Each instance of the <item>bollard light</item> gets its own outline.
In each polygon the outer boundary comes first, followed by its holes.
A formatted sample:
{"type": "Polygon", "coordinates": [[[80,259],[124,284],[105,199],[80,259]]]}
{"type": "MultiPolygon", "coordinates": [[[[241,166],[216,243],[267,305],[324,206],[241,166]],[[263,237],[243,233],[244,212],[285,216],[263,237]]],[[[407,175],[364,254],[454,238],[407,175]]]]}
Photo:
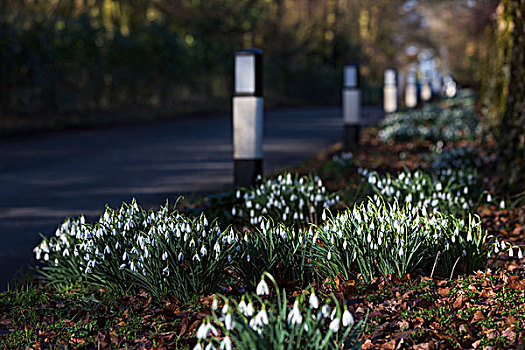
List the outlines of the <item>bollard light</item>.
{"type": "Polygon", "coordinates": [[[421,80],[421,96],[420,96],[422,101],[427,102],[432,98],[432,92],[429,80],[426,76],[423,76],[421,80]]]}
{"type": "Polygon", "coordinates": [[[432,78],[431,84],[432,88],[432,94],[436,96],[438,96],[441,94],[442,86],[442,79],[438,71],[436,70],[433,75],[432,78]]]}
{"type": "Polygon", "coordinates": [[[397,108],[397,92],[396,71],[393,69],[386,69],[384,75],[384,88],[383,105],[385,114],[396,112],[397,108]]]}
{"type": "Polygon", "coordinates": [[[361,103],[361,94],[359,86],[359,63],[353,61],[344,67],[343,76],[343,90],[342,94],[343,106],[343,144],[345,149],[348,149],[359,142],[361,103]]]}
{"type": "Polygon", "coordinates": [[[443,90],[444,88],[444,93],[447,98],[452,98],[456,96],[457,90],[457,85],[456,83],[450,75],[448,75],[443,78],[444,85],[443,90]]]}
{"type": "Polygon", "coordinates": [[[408,108],[415,108],[417,105],[417,94],[416,75],[415,71],[411,70],[408,75],[407,77],[405,91],[405,106],[408,108]]]}
{"type": "Polygon", "coordinates": [[[263,172],[263,112],[262,73],[262,51],[258,49],[249,49],[245,50],[240,50],[235,52],[235,82],[233,102],[233,147],[234,169],[234,184],[237,186],[251,186],[255,184],[263,172]]]}

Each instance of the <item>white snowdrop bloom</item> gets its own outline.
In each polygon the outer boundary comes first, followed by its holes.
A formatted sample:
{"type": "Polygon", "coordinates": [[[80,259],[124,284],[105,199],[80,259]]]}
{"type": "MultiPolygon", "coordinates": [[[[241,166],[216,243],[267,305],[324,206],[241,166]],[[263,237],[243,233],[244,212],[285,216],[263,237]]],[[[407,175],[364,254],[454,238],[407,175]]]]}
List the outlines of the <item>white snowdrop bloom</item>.
{"type": "Polygon", "coordinates": [[[207,254],[207,250],[204,245],[203,245],[200,250],[200,253],[202,256],[206,256],[207,254]]]}
{"type": "Polygon", "coordinates": [[[189,244],[190,247],[195,247],[195,241],[196,240],[192,239],[189,244]]]}
{"type": "Polygon", "coordinates": [[[491,203],[490,202],[492,201],[492,197],[490,193],[488,194],[487,195],[487,199],[486,197],[487,202],[491,203]]]}
{"type": "Polygon", "coordinates": [[[126,264],[121,264],[119,268],[119,270],[121,270],[125,268],[126,264]]]}
{"type": "Polygon", "coordinates": [[[220,350],[231,350],[232,348],[232,344],[231,339],[229,336],[225,336],[227,337],[224,337],[220,344],[220,350]]]}
{"type": "Polygon", "coordinates": [[[439,181],[436,185],[436,191],[442,191],[443,187],[442,189],[442,185],[439,181]]]}
{"type": "Polygon", "coordinates": [[[499,208],[501,209],[505,209],[505,203],[503,199],[500,203],[499,208]]]}
{"type": "Polygon", "coordinates": [[[321,311],[322,315],[324,318],[328,318],[330,315],[331,309],[329,305],[326,304],[322,306],[321,311]]]}
{"type": "Polygon", "coordinates": [[[467,236],[466,241],[467,239],[467,243],[468,242],[472,241],[472,234],[470,230],[469,229],[467,236]]]}
{"type": "Polygon", "coordinates": [[[169,276],[169,267],[167,266],[163,269],[162,273],[163,275],[166,274],[164,275],[169,276]]]}
{"type": "Polygon", "coordinates": [[[511,246],[509,249],[509,257],[513,257],[514,253],[513,255],[513,249],[511,246]]]}
{"type": "Polygon", "coordinates": [[[338,318],[336,318],[332,320],[329,326],[329,329],[333,331],[333,332],[337,332],[339,329],[340,323],[340,319],[338,318]]]}
{"type": "Polygon", "coordinates": [[[196,260],[200,262],[200,258],[198,254],[199,253],[195,253],[195,254],[192,259],[194,261],[196,260]]]}
{"type": "Polygon", "coordinates": [[[317,309],[319,306],[319,301],[317,296],[312,291],[312,293],[309,298],[309,302],[311,310],[312,309],[317,309]]]}
{"type": "Polygon", "coordinates": [[[69,256],[70,254],[68,249],[66,248],[63,252],[63,254],[61,255],[65,256],[69,256]]]}
{"type": "Polygon", "coordinates": [[[468,187],[465,187],[463,191],[464,194],[468,194],[468,187]]]}
{"type": "Polygon", "coordinates": [[[216,348],[212,343],[208,343],[205,348],[205,350],[216,350],[216,348]]]}
{"type": "Polygon", "coordinates": [[[402,257],[404,253],[402,246],[399,251],[399,256],[402,257]]]}
{"type": "Polygon", "coordinates": [[[128,257],[126,250],[123,254],[122,259],[123,261],[127,260],[127,256],[128,257]]]}
{"type": "Polygon", "coordinates": [[[236,193],[236,198],[240,198],[241,197],[241,193],[240,190],[237,190],[236,193]]]}
{"type": "Polygon", "coordinates": [[[256,293],[259,295],[268,295],[269,293],[269,288],[267,284],[263,278],[257,286],[256,291],[256,293]]]}
{"type": "Polygon", "coordinates": [[[45,261],[48,261],[49,259],[49,254],[47,253],[45,253],[44,258],[45,261]]]}
{"type": "Polygon", "coordinates": [[[269,322],[268,315],[265,309],[263,307],[263,309],[259,311],[255,317],[256,323],[258,325],[268,325],[269,322]]]}
{"type": "Polygon", "coordinates": [[[331,251],[329,251],[327,255],[327,260],[331,260],[331,251]]]}
{"type": "Polygon", "coordinates": [[[164,252],[162,255],[162,260],[166,260],[168,256],[167,252],[164,252]]]}
{"type": "Polygon", "coordinates": [[[236,216],[237,212],[235,207],[233,207],[232,210],[232,216],[236,216]]]}
{"type": "Polygon", "coordinates": [[[183,258],[183,254],[181,251],[178,255],[178,261],[181,261],[183,258]]]}
{"type": "Polygon", "coordinates": [[[371,243],[372,237],[370,231],[367,236],[367,242],[370,243],[371,243]]]}
{"type": "Polygon", "coordinates": [[[130,264],[130,269],[135,272],[136,270],[135,265],[133,261],[131,261],[130,264]]]}
{"type": "Polygon", "coordinates": [[[354,320],[352,315],[351,314],[348,310],[345,310],[342,316],[342,323],[344,327],[351,326],[354,324],[354,320]]]}
{"type": "Polygon", "coordinates": [[[223,315],[227,313],[229,309],[229,304],[227,300],[221,311],[223,315]]]}
{"type": "Polygon", "coordinates": [[[244,300],[240,300],[242,301],[238,304],[239,313],[240,311],[243,315],[247,316],[246,313],[247,305],[245,301],[244,300]]]}
{"type": "Polygon", "coordinates": [[[294,303],[294,305],[288,316],[287,321],[292,325],[296,325],[294,324],[300,325],[302,322],[303,318],[300,312],[298,305],[298,301],[296,300],[294,303]]]}
{"type": "Polygon", "coordinates": [[[254,312],[254,308],[252,302],[249,302],[246,307],[246,313],[245,315],[250,317],[252,316],[254,312]]]}

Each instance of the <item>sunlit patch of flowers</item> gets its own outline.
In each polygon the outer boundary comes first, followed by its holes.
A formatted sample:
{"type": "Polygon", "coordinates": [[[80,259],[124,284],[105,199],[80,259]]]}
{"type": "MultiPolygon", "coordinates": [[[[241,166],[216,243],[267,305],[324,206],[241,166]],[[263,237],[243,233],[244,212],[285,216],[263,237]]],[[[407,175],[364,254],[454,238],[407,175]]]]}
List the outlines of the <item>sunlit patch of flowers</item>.
{"type": "Polygon", "coordinates": [[[135,203],[125,204],[117,211],[108,207],[98,221],[92,224],[86,223],[83,217],[76,219],[67,219],[56,232],[55,237],[46,238],[34,249],[37,259],[46,265],[40,271],[48,282],[58,284],[84,283],[91,286],[123,291],[142,288],[157,295],[172,294],[183,300],[191,299],[203,291],[214,292],[227,277],[227,271],[235,259],[238,248],[237,236],[231,231],[222,231],[215,222],[210,224],[204,215],[194,218],[184,216],[175,211],[170,211],[167,205],[156,211],[145,211],[135,203]]]}
{"type": "Polygon", "coordinates": [[[375,277],[388,274],[402,275],[420,269],[430,274],[434,273],[444,275],[452,273],[467,273],[483,267],[494,244],[481,227],[479,216],[469,216],[466,220],[447,215],[443,215],[438,212],[429,214],[424,207],[420,209],[409,205],[401,206],[396,203],[386,204],[379,198],[350,208],[327,221],[316,230],[313,248],[318,271],[322,276],[352,278],[359,272],[365,281],[369,281],[375,277]]]}
{"type": "Polygon", "coordinates": [[[356,324],[350,312],[333,297],[328,299],[322,304],[313,289],[309,295],[303,293],[296,298],[292,307],[288,307],[285,291],[280,292],[273,278],[268,276],[274,285],[276,303],[273,303],[262,299],[270,292],[267,283],[262,279],[257,289],[259,294],[244,294],[239,302],[233,299],[220,296],[220,302],[214,302],[212,315],[204,320],[197,331],[198,342],[193,350],[216,349],[313,349],[360,349],[359,339],[362,322],[356,324]]]}
{"type": "Polygon", "coordinates": [[[262,274],[266,271],[270,273],[278,279],[297,280],[306,285],[313,282],[313,272],[311,264],[311,239],[313,230],[287,226],[283,224],[273,225],[270,220],[264,219],[257,228],[242,234],[243,238],[240,240],[242,255],[235,263],[239,276],[249,288],[254,289],[262,274]]]}
{"type": "Polygon", "coordinates": [[[232,208],[232,216],[234,217],[247,219],[251,225],[259,225],[265,217],[270,218],[275,222],[280,222],[288,224],[301,224],[314,222],[318,222],[318,217],[324,208],[331,208],[337,203],[339,199],[336,195],[328,193],[320,178],[295,175],[286,173],[275,178],[264,181],[261,185],[244,190],[240,189],[236,191],[236,198],[241,202],[232,208]]]}
{"type": "Polygon", "coordinates": [[[381,176],[375,172],[369,172],[365,169],[360,171],[374,194],[373,199],[381,197],[388,202],[396,201],[403,205],[409,204],[415,208],[424,209],[430,213],[439,212],[446,213],[461,214],[474,208],[481,201],[485,201],[487,197],[482,195],[478,177],[477,170],[470,168],[457,170],[448,168],[439,170],[432,174],[428,174],[420,170],[414,171],[405,170],[396,175],[388,174],[381,176]]]}
{"type": "Polygon", "coordinates": [[[444,141],[474,140],[480,135],[481,131],[479,124],[479,118],[474,109],[471,97],[462,97],[456,102],[451,102],[445,109],[437,104],[427,105],[421,109],[405,111],[391,114],[385,117],[381,124],[381,129],[378,136],[385,141],[393,140],[400,141],[428,140],[433,142],[444,141]]]}

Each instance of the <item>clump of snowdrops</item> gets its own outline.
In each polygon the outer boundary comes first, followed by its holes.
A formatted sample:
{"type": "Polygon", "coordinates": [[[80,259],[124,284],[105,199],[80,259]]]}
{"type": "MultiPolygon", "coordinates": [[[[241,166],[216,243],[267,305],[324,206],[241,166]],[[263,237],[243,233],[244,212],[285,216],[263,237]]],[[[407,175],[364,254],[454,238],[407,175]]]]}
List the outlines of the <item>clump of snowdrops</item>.
{"type": "Polygon", "coordinates": [[[476,149],[471,146],[464,146],[466,147],[450,148],[443,150],[435,155],[433,161],[430,166],[431,170],[437,171],[451,169],[478,169],[482,166],[483,162],[476,149]]]}
{"type": "Polygon", "coordinates": [[[248,287],[253,290],[265,271],[270,273],[278,279],[293,280],[301,281],[303,286],[313,282],[313,273],[311,261],[311,244],[312,230],[287,226],[282,223],[275,225],[269,219],[263,219],[260,226],[244,233],[241,242],[242,254],[235,264],[238,275],[248,287]]]}
{"type": "Polygon", "coordinates": [[[236,195],[239,203],[232,207],[232,217],[247,219],[251,225],[258,225],[266,218],[270,218],[276,223],[280,222],[290,225],[303,225],[307,223],[314,223],[318,221],[319,216],[324,208],[333,208],[339,199],[337,195],[328,193],[320,178],[316,176],[303,176],[286,173],[274,179],[269,179],[252,188],[237,190],[236,195]]]}
{"type": "Polygon", "coordinates": [[[449,215],[444,215],[438,212],[428,213],[424,207],[420,209],[409,205],[401,206],[396,202],[389,204],[378,198],[355,206],[331,218],[317,228],[313,241],[314,259],[320,276],[333,278],[337,276],[349,279],[356,277],[356,270],[367,283],[375,277],[393,274],[400,276],[420,269],[429,275],[436,274],[447,276],[457,273],[469,273],[484,266],[495,244],[482,227],[479,217],[469,215],[467,219],[458,219],[449,215]]]}
{"type": "Polygon", "coordinates": [[[474,140],[480,136],[481,130],[479,123],[479,117],[476,112],[473,105],[473,98],[461,95],[458,101],[450,100],[446,106],[444,107],[437,103],[427,105],[420,109],[404,111],[388,115],[381,123],[381,128],[379,132],[379,136],[382,140],[387,141],[393,140],[398,141],[406,141],[425,140],[435,142],[456,142],[462,140],[474,140]]]}
{"type": "Polygon", "coordinates": [[[288,307],[287,298],[285,290],[279,291],[276,282],[270,274],[264,274],[273,284],[275,303],[262,299],[270,294],[270,288],[263,278],[257,287],[257,294],[246,294],[242,296],[239,303],[233,299],[221,296],[213,302],[212,315],[203,321],[197,332],[198,343],[193,350],[215,349],[244,349],[248,350],[263,349],[354,349],[360,349],[359,337],[361,332],[362,322],[355,324],[352,314],[332,296],[323,302],[312,289],[309,295],[303,293],[296,297],[292,308],[288,307]]]}
{"type": "Polygon", "coordinates": [[[145,212],[134,200],[131,204],[124,204],[117,211],[108,207],[98,221],[92,224],[86,223],[84,217],[66,220],[57,230],[54,237],[49,238],[43,237],[42,241],[34,250],[37,259],[45,265],[39,271],[48,283],[65,286],[78,283],[92,287],[105,288],[119,292],[125,292],[142,288],[158,296],[167,294],[174,295],[185,302],[203,292],[213,292],[228,279],[227,272],[235,259],[238,247],[237,236],[231,231],[222,231],[216,223],[209,223],[204,215],[197,217],[187,217],[169,209],[167,204],[156,211],[145,212]]]}
{"type": "Polygon", "coordinates": [[[365,169],[360,172],[374,194],[374,198],[382,197],[386,201],[391,203],[396,201],[403,205],[410,203],[412,207],[424,209],[432,213],[436,212],[449,213],[461,216],[467,211],[473,211],[475,207],[488,198],[481,189],[477,172],[475,169],[470,168],[457,170],[449,168],[439,170],[430,174],[420,170],[415,171],[405,170],[396,175],[388,174],[381,176],[375,172],[369,172],[365,169]]]}

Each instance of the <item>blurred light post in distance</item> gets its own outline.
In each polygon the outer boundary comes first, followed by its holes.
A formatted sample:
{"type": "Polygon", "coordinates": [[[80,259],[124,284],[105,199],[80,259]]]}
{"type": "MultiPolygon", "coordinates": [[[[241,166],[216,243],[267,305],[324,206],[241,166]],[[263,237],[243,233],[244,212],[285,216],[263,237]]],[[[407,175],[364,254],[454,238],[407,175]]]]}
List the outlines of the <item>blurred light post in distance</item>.
{"type": "Polygon", "coordinates": [[[429,80],[429,78],[425,75],[424,74],[421,80],[421,91],[420,96],[422,101],[427,102],[432,98],[432,92],[429,80]]]}
{"type": "Polygon", "coordinates": [[[344,149],[349,149],[354,145],[358,144],[359,140],[361,117],[361,94],[359,84],[359,62],[353,62],[348,64],[344,67],[343,78],[343,89],[342,93],[343,109],[343,145],[344,149]]]}
{"type": "Polygon", "coordinates": [[[398,95],[397,90],[396,75],[396,71],[393,69],[387,69],[384,73],[384,86],[383,93],[384,91],[383,102],[383,109],[386,114],[393,113],[397,111],[397,99],[398,95]]]}
{"type": "Polygon", "coordinates": [[[416,77],[416,73],[415,71],[411,69],[408,74],[406,82],[405,93],[405,106],[408,108],[415,108],[417,105],[417,94],[416,77]]]}
{"type": "Polygon", "coordinates": [[[253,186],[257,181],[258,177],[263,175],[263,109],[262,62],[263,52],[258,49],[247,49],[235,51],[235,76],[233,104],[233,148],[234,170],[234,186],[253,186]]]}

